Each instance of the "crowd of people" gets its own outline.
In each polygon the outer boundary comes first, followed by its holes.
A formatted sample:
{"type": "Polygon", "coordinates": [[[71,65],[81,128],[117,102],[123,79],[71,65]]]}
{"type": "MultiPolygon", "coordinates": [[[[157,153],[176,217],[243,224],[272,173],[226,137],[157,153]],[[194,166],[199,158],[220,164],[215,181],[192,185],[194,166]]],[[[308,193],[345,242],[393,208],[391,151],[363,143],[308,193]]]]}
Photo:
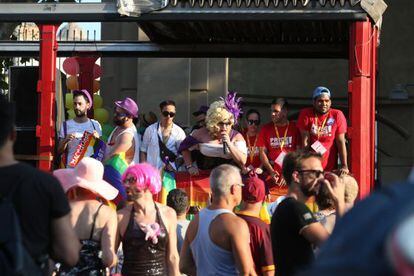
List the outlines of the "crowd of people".
{"type": "MultiPolygon", "coordinates": [[[[0,196],[0,212],[4,213],[4,199],[11,199],[21,234],[21,245],[39,272],[28,271],[28,264],[9,263],[4,249],[0,250],[1,274],[8,275],[14,271],[29,275],[183,275],[294,275],[301,273],[315,274],[319,271],[335,271],[335,259],[330,263],[318,263],[318,257],[329,254],[321,246],[335,231],[337,222],[351,209],[358,193],[358,185],[349,172],[345,135],[348,127],[342,111],[331,108],[331,93],[327,87],[317,87],[312,94],[313,107],[302,109],[296,122],[288,119],[288,101],[279,97],[270,103],[271,122],[262,125],[261,114],[253,108],[244,113],[245,128],[241,128],[241,100],[232,92],[208,106],[201,106],[194,114],[197,122],[188,135],[174,120],[177,111],[175,101],[167,100],[160,103],[160,120],[147,125],[144,129],[136,127],[136,119],[140,117],[138,106],[132,98],[114,102],[113,122],[116,126],[108,138],[102,160],[90,157],[94,153],[88,152],[73,166],[79,142],[87,131],[98,140],[102,135],[100,123],[87,117],[88,111],[94,104],[87,90],[77,90],[73,92],[75,118],[64,122],[59,133],[58,154],[62,157],[63,167],[52,172],[54,176],[37,170],[14,159],[13,146],[16,136],[13,105],[0,96],[0,196]],[[180,189],[169,189],[165,205],[157,201],[162,190],[164,174],[186,171],[191,178],[207,174],[210,192],[206,206],[190,206],[192,194],[180,189]],[[261,218],[265,202],[269,203],[270,225],[261,218]],[[318,207],[317,211],[309,209],[309,202],[314,199],[318,207]],[[190,208],[195,216],[189,216],[190,208]]],[[[397,241],[393,253],[401,246],[397,241]]],[[[331,245],[331,252],[339,249],[331,245]]],[[[17,254],[12,250],[8,254],[17,254]]]]}

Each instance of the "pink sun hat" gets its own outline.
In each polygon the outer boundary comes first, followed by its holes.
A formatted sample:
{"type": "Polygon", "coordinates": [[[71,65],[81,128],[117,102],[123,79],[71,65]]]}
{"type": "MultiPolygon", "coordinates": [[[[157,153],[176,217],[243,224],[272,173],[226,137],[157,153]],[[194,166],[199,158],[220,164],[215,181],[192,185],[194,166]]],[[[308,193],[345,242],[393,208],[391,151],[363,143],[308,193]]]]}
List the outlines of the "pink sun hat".
{"type": "Polygon", "coordinates": [[[65,192],[65,193],[69,190],[74,187],[80,187],[88,190],[102,197],[107,200],[111,200],[115,198],[119,193],[117,189],[107,182],[103,180],[104,168],[101,162],[89,157],[84,157],[78,164],[75,168],[60,169],[53,172],[54,176],[60,181],[61,185],[65,192]]]}

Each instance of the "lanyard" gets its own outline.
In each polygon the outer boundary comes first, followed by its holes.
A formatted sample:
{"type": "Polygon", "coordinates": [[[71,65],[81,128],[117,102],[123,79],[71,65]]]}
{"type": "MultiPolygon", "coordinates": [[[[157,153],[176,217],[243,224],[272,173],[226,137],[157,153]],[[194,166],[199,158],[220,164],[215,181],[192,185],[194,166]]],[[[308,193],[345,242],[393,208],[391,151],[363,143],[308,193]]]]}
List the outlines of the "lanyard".
{"type": "Polygon", "coordinates": [[[288,130],[289,126],[289,121],[288,121],[284,134],[283,140],[281,142],[278,130],[278,128],[275,124],[274,126],[276,135],[278,139],[281,151],[283,151],[283,148],[285,144],[288,130]]]}
{"type": "Polygon", "coordinates": [[[317,129],[317,139],[319,140],[321,132],[324,128],[328,118],[329,118],[330,114],[330,113],[329,111],[328,115],[327,115],[322,123],[322,125],[320,128],[318,122],[318,118],[316,114],[315,115],[315,121],[317,129]]]}
{"type": "Polygon", "coordinates": [[[250,140],[250,139],[247,133],[246,134],[247,145],[248,143],[249,152],[250,164],[252,164],[254,159],[255,152],[257,140],[258,139],[258,135],[256,133],[255,138],[255,139],[253,147],[251,147],[250,140]]]}

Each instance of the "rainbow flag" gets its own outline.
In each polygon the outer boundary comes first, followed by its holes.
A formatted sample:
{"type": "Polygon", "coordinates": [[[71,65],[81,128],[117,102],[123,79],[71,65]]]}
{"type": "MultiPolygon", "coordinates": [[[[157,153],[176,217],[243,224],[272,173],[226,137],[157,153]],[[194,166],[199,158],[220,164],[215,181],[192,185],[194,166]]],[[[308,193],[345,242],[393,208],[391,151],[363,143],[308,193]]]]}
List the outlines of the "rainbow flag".
{"type": "Polygon", "coordinates": [[[92,133],[85,131],[76,149],[72,158],[69,162],[68,166],[74,168],[79,162],[87,153],[92,151],[92,155],[89,157],[91,157],[98,160],[98,161],[102,161],[104,157],[106,146],[105,142],[98,138],[95,138],[92,133]]]}
{"type": "Polygon", "coordinates": [[[260,211],[259,216],[261,220],[268,224],[270,224],[271,220],[271,217],[268,210],[268,206],[266,201],[264,201],[261,207],[260,211]]]}
{"type": "Polygon", "coordinates": [[[176,187],[185,191],[189,197],[189,201],[190,206],[199,206],[202,208],[206,207],[209,199],[209,195],[211,191],[210,188],[209,179],[210,171],[203,171],[201,169],[199,175],[195,176],[191,176],[188,172],[177,172],[175,176],[176,182],[176,187]]]}
{"type": "Polygon", "coordinates": [[[121,153],[116,155],[115,155],[104,163],[104,174],[103,179],[109,183],[116,188],[119,192],[118,196],[113,200],[116,205],[127,198],[126,192],[121,179],[122,174],[124,173],[128,166],[125,157],[125,153],[121,153]]]}
{"type": "Polygon", "coordinates": [[[176,188],[176,183],[175,176],[174,172],[170,172],[163,170],[161,171],[162,183],[162,187],[158,197],[158,201],[162,204],[166,205],[168,193],[172,190],[176,188]]]}

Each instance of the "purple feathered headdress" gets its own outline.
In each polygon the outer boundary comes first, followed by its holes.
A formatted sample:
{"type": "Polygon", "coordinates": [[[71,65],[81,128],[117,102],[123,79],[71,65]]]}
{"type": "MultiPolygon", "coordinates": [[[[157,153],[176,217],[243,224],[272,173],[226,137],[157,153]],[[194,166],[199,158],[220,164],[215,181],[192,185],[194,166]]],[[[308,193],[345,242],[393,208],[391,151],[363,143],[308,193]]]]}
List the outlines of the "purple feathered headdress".
{"type": "Polygon", "coordinates": [[[240,114],[242,114],[241,107],[241,102],[242,98],[240,97],[236,98],[237,92],[231,91],[229,91],[226,96],[226,98],[221,97],[222,100],[224,101],[226,109],[231,113],[233,114],[234,118],[234,124],[236,125],[238,121],[240,114]]]}

